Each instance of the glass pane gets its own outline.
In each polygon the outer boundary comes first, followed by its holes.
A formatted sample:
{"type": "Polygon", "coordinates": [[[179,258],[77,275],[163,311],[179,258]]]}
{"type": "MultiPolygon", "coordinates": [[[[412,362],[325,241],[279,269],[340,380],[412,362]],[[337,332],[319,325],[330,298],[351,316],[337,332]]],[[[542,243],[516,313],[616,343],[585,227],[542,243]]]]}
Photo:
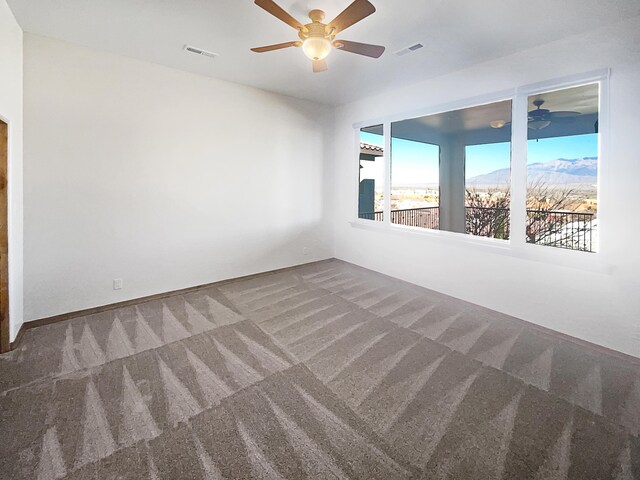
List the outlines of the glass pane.
{"type": "Polygon", "coordinates": [[[384,159],[384,148],[383,125],[361,128],[360,135],[359,172],[359,189],[358,212],[358,218],[375,221],[383,221],[384,187],[385,168],[384,159]]]}
{"type": "Polygon", "coordinates": [[[440,193],[439,186],[439,178],[440,146],[432,144],[393,137],[394,129],[392,125],[392,154],[393,159],[391,181],[391,223],[425,228],[438,229],[440,193]]]}
{"type": "Polygon", "coordinates": [[[510,201],[511,147],[510,142],[472,145],[466,147],[465,180],[466,230],[467,234],[509,240],[510,216],[510,201]]]}
{"type": "Polygon", "coordinates": [[[599,84],[592,84],[529,96],[528,160],[527,165],[528,182],[527,193],[527,223],[526,228],[527,242],[536,244],[589,252],[598,251],[597,209],[598,205],[598,162],[599,140],[598,128],[599,106],[599,84]]]}
{"type": "Polygon", "coordinates": [[[391,196],[391,223],[421,228],[436,229],[502,239],[509,239],[511,136],[511,100],[392,123],[391,196]]]}

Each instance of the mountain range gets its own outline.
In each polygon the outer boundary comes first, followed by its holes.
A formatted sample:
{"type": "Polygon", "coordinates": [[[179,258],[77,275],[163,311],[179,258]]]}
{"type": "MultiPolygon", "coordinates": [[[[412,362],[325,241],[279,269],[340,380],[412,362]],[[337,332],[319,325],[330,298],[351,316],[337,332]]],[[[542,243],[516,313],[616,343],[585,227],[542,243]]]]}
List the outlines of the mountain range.
{"type": "MultiPolygon", "coordinates": [[[[576,159],[559,159],[547,162],[534,163],[527,166],[528,181],[537,183],[540,182],[552,185],[563,184],[593,184],[597,183],[597,165],[598,161],[596,157],[587,157],[576,159]]],[[[510,169],[501,169],[485,174],[476,176],[466,180],[466,184],[479,185],[497,185],[509,183],[510,179],[510,169]]]]}

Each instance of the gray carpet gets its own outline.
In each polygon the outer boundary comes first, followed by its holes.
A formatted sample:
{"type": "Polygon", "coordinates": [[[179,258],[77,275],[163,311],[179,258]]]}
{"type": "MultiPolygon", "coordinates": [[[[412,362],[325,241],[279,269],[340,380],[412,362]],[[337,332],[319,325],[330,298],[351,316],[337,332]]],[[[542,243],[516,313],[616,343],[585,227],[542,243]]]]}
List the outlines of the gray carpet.
{"type": "Polygon", "coordinates": [[[634,364],[545,333],[516,319],[338,261],[329,261],[86,317],[28,330],[19,349],[0,358],[0,477],[8,479],[377,479],[640,479],[640,368],[634,364]]]}

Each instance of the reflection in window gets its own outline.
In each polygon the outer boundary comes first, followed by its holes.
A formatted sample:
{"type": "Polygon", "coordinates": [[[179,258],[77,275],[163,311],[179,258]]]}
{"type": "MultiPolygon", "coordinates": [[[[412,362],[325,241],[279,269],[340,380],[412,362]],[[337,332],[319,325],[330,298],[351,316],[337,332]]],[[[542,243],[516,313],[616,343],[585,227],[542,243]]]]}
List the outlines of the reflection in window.
{"type": "Polygon", "coordinates": [[[599,84],[593,84],[529,96],[528,132],[527,187],[527,219],[526,230],[527,242],[575,250],[594,252],[598,249],[597,195],[598,171],[598,148],[599,84]]]}
{"type": "Polygon", "coordinates": [[[391,196],[391,222],[409,226],[442,230],[501,239],[509,239],[511,136],[511,100],[392,123],[391,196]]]}
{"type": "Polygon", "coordinates": [[[385,168],[384,163],[384,144],[383,129],[382,125],[362,128],[360,134],[359,172],[359,188],[358,217],[362,219],[377,221],[383,221],[384,185],[385,168]]]}

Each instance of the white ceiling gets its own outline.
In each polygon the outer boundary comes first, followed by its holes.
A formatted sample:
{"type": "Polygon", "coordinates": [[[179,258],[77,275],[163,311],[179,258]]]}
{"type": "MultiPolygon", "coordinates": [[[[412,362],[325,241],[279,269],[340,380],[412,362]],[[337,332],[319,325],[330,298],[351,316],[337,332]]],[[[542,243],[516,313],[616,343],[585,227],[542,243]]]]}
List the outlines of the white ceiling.
{"type": "MultiPolygon", "coordinates": [[[[338,51],[332,52],[328,59],[329,72],[313,75],[309,60],[296,48],[261,54],[250,52],[251,47],[296,40],[296,31],[247,0],[7,0],[24,31],[55,38],[196,73],[249,85],[284,94],[334,105],[346,103],[382,91],[447,73],[484,61],[640,15],[640,2],[636,0],[372,0],[377,12],[344,32],[338,37],[348,40],[385,45],[388,51],[378,60],[338,51]],[[219,57],[213,60],[185,52],[181,49],[186,43],[218,53],[219,57]],[[400,58],[393,53],[418,41],[426,47],[400,58]]],[[[304,23],[308,10],[315,8],[324,9],[330,20],[349,4],[352,0],[279,0],[279,4],[304,23]]]]}

